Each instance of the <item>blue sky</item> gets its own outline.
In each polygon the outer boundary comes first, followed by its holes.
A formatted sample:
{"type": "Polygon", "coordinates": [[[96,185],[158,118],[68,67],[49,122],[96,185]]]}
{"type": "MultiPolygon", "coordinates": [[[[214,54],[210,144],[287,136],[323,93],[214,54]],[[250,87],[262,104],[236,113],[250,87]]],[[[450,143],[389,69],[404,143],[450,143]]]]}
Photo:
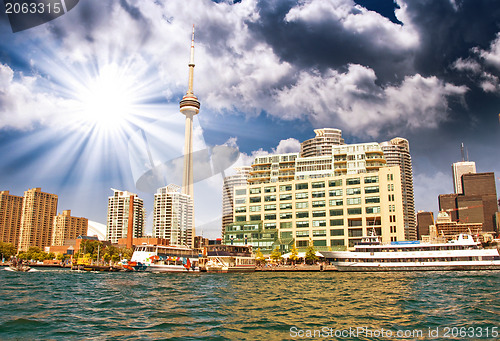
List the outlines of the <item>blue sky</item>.
{"type": "Polygon", "coordinates": [[[203,151],[222,144],[241,153],[224,155],[224,172],[204,167],[195,188],[196,223],[199,233],[212,238],[220,235],[221,185],[223,175],[231,174],[233,166],[249,164],[256,154],[297,151],[299,143],[314,136],[313,129],[326,127],[341,128],[347,143],[383,141],[399,136],[409,139],[413,163],[416,209],[437,211],[437,194],[452,193],[451,163],[460,161],[460,143],[465,143],[470,160],[475,161],[479,172],[495,172],[498,188],[500,172],[500,3],[491,0],[375,1],[371,0],[243,1],[111,1],[82,0],[71,11],[51,22],[13,34],[4,8],[0,16],[0,189],[19,195],[28,188],[37,187],[59,195],[59,211],[71,209],[74,215],[105,223],[108,197],[112,187],[138,193],[144,200],[149,218],[152,210],[154,187],[178,179],[170,171],[144,186],[146,174],[173,166],[182,154],[183,136],[183,117],[178,110],[178,102],[186,91],[191,27],[196,24],[196,39],[194,91],[203,106],[195,122],[195,149],[203,151]]]}

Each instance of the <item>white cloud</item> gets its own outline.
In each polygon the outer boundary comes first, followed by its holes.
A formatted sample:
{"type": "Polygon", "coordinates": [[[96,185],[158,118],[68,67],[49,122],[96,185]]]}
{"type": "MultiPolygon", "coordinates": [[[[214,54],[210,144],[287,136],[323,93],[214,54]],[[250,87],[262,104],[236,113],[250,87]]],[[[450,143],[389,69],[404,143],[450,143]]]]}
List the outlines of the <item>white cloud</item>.
{"type": "Polygon", "coordinates": [[[405,125],[410,128],[427,127],[435,127],[440,123],[447,119],[448,96],[462,95],[467,91],[466,87],[445,83],[435,77],[424,77],[417,75],[406,77],[399,86],[382,87],[376,84],[376,76],[373,70],[360,65],[349,65],[348,71],[343,73],[330,69],[322,74],[318,72],[302,72],[296,84],[277,92],[275,106],[268,111],[275,115],[286,113],[283,118],[290,119],[302,118],[309,114],[317,125],[330,126],[333,120],[339,128],[347,128],[351,131],[363,131],[375,137],[384,126],[390,125],[394,122],[406,122],[405,125]]]}
{"type": "Polygon", "coordinates": [[[497,35],[496,39],[491,42],[489,50],[483,50],[476,48],[477,49],[473,49],[485,60],[486,64],[493,66],[498,69],[500,70],[500,33],[497,33],[497,35]]]}
{"type": "Polygon", "coordinates": [[[303,2],[298,6],[291,9],[287,14],[285,18],[288,22],[297,21],[302,21],[310,23],[327,22],[340,22],[342,26],[346,31],[355,33],[362,36],[377,37],[371,41],[379,47],[392,50],[409,49],[416,47],[419,43],[419,37],[418,32],[413,26],[406,12],[406,6],[403,2],[396,11],[397,17],[404,22],[404,25],[395,24],[388,19],[373,11],[368,10],[351,0],[311,0],[303,2]]]}
{"type": "Polygon", "coordinates": [[[297,139],[293,138],[288,138],[290,139],[282,140],[280,141],[276,149],[274,150],[276,154],[296,153],[300,152],[300,143],[297,139]]]}
{"type": "Polygon", "coordinates": [[[466,59],[459,58],[452,64],[452,68],[453,68],[459,71],[467,71],[476,74],[481,72],[481,65],[476,61],[470,58],[466,58],[466,59]]]}

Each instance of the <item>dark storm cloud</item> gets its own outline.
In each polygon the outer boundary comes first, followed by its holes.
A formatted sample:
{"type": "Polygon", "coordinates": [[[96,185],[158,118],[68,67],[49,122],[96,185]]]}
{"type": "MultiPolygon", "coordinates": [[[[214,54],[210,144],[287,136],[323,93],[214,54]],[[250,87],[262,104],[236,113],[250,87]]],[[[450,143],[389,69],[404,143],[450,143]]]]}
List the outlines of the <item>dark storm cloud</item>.
{"type": "MultiPolygon", "coordinates": [[[[277,2],[262,1],[259,3],[261,19],[257,24],[250,24],[252,30],[273,47],[274,52],[283,60],[304,68],[310,67],[322,70],[328,68],[345,69],[348,63],[360,64],[374,69],[379,79],[393,81],[414,73],[412,65],[412,50],[398,45],[395,41],[390,48],[376,43],[380,39],[391,39],[391,36],[378,37],[376,32],[362,34],[345,28],[339,20],[327,20],[318,22],[286,21],[285,17],[292,8],[298,6],[297,1],[277,2]]],[[[358,13],[359,9],[352,7],[352,14],[358,13]]]]}

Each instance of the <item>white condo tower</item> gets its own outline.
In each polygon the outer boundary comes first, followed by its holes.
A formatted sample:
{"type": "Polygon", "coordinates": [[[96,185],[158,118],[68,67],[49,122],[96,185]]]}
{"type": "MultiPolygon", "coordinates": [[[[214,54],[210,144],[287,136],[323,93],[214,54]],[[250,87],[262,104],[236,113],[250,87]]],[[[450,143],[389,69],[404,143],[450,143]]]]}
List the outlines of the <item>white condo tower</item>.
{"type": "Polygon", "coordinates": [[[194,67],[195,67],[194,60],[194,24],[193,26],[191,48],[190,54],[189,71],[188,91],[180,102],[180,112],[186,116],[185,134],[184,157],[182,193],[190,196],[193,206],[192,214],[193,214],[192,222],[193,230],[192,236],[194,237],[195,233],[194,232],[195,227],[194,220],[193,170],[193,141],[192,137],[193,127],[193,117],[199,113],[200,103],[194,94],[193,89],[194,67]]]}

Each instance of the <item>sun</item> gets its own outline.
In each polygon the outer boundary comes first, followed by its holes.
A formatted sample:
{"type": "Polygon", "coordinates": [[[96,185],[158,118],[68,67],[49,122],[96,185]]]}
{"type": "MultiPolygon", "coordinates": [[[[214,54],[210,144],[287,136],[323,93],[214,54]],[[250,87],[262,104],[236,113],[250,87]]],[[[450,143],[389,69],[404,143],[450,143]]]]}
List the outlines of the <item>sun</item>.
{"type": "Polygon", "coordinates": [[[134,90],[135,81],[134,77],[121,70],[116,64],[110,64],[100,68],[96,74],[83,81],[81,87],[77,92],[77,99],[79,103],[78,118],[85,125],[100,129],[109,130],[116,130],[128,122],[133,114],[136,97],[136,93],[134,90]]]}

